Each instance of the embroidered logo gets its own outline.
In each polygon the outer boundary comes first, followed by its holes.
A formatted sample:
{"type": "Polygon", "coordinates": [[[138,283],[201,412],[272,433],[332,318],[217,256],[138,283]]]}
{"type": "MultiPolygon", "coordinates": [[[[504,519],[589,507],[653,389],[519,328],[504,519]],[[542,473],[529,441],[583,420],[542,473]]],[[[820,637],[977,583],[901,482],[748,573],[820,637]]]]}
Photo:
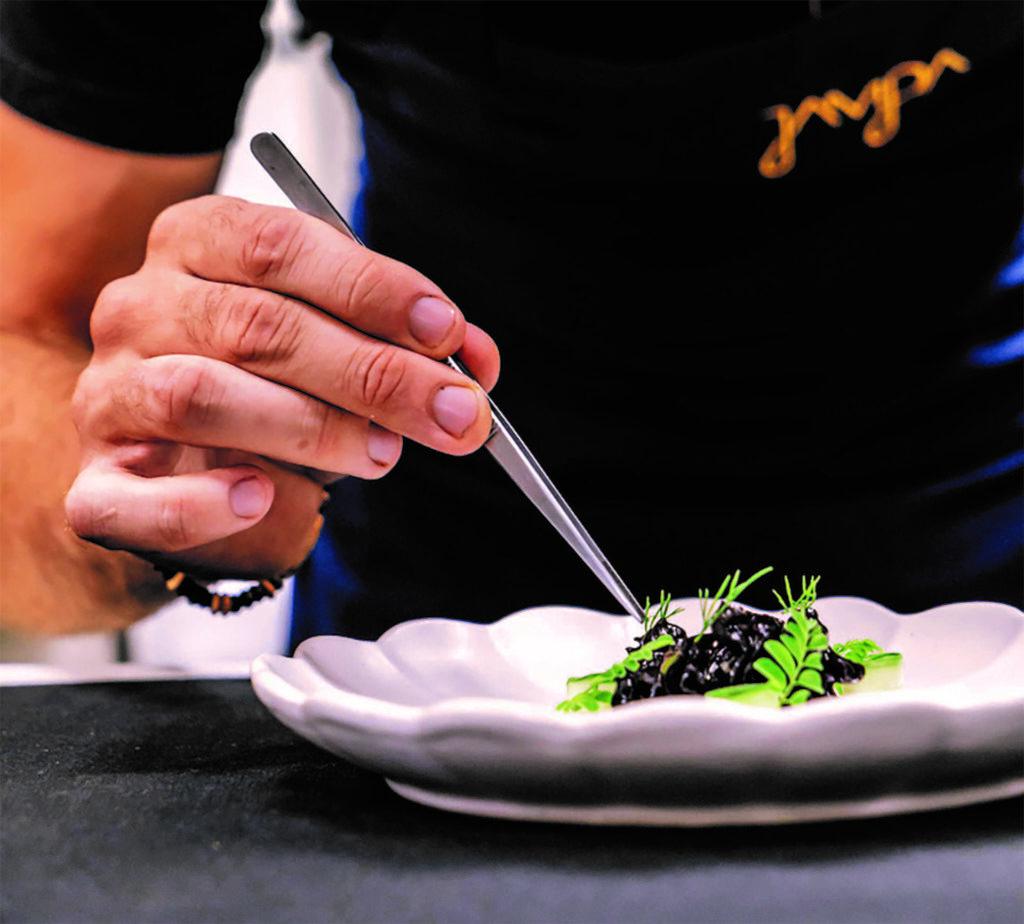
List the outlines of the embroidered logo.
{"type": "Polygon", "coordinates": [[[795,112],[785,105],[772,106],[765,111],[765,118],[778,120],[778,134],[761,157],[758,166],[759,171],[765,178],[778,178],[792,171],[796,161],[796,138],[813,114],[832,127],[841,126],[843,114],[854,120],[861,120],[872,107],[875,112],[864,126],[862,138],[869,147],[876,148],[887,144],[899,131],[901,105],[909,100],[930,93],[945,68],[964,74],[970,69],[970,61],[949,47],[935,53],[930,65],[920,61],[909,61],[898,64],[881,77],[874,78],[865,85],[855,101],[836,89],[827,91],[823,97],[809,96],[802,101],[795,112]]]}

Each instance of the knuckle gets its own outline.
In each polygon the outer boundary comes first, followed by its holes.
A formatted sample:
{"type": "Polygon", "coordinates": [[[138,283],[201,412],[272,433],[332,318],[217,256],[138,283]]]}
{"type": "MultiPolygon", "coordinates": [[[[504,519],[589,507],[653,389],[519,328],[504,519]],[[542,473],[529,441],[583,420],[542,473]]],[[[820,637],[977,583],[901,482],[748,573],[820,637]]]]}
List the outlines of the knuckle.
{"type": "Polygon", "coordinates": [[[222,324],[222,316],[229,306],[229,287],[221,283],[206,283],[201,290],[202,295],[197,293],[194,287],[184,287],[179,295],[177,312],[183,330],[191,346],[201,348],[216,341],[216,335],[222,324]]]}
{"type": "Polygon", "coordinates": [[[147,241],[146,258],[156,258],[158,254],[173,254],[178,258],[190,256],[195,245],[195,230],[200,224],[215,234],[231,235],[241,227],[244,213],[248,205],[245,201],[221,195],[211,194],[181,201],[168,206],[159,213],[150,225],[147,241]]]}
{"type": "Polygon", "coordinates": [[[406,365],[401,351],[393,346],[378,342],[370,342],[355,349],[346,367],[346,383],[350,392],[367,408],[381,408],[391,403],[402,387],[406,372],[406,365]]]}
{"type": "Polygon", "coordinates": [[[164,498],[157,506],[153,522],[156,547],[162,550],[175,551],[195,545],[194,532],[191,525],[192,521],[188,505],[182,496],[164,498]]]}
{"type": "Polygon", "coordinates": [[[68,525],[75,534],[84,539],[92,539],[101,534],[98,527],[95,508],[86,496],[80,485],[80,480],[76,479],[64,499],[64,505],[65,517],[68,525]]]}
{"type": "Polygon", "coordinates": [[[147,383],[146,398],[150,416],[162,432],[172,434],[204,428],[214,417],[221,404],[220,389],[207,364],[186,358],[181,358],[170,364],[159,361],[144,361],[140,370],[143,378],[147,383]]]}
{"type": "Polygon", "coordinates": [[[227,295],[226,287],[215,287],[208,297],[204,312],[207,329],[217,331],[228,360],[236,365],[257,362],[277,362],[289,360],[295,353],[301,340],[302,315],[288,299],[274,293],[257,290],[234,289],[233,295],[227,295]]]}
{"type": "Polygon", "coordinates": [[[252,221],[239,255],[240,267],[245,278],[257,283],[277,275],[294,261],[301,245],[301,226],[290,211],[266,210],[258,213],[252,221]]]}
{"type": "Polygon", "coordinates": [[[175,203],[163,209],[156,217],[150,225],[147,242],[147,255],[167,248],[177,239],[183,220],[183,215],[189,207],[186,203],[175,203]]]}
{"type": "Polygon", "coordinates": [[[84,472],[72,485],[64,500],[65,519],[68,526],[77,536],[84,540],[109,549],[119,548],[117,538],[122,518],[118,506],[96,500],[82,481],[88,476],[84,472]]]}
{"type": "Polygon", "coordinates": [[[94,305],[90,320],[90,334],[95,348],[100,348],[118,343],[123,337],[129,321],[136,313],[139,302],[137,281],[134,275],[117,279],[106,284],[100,292],[94,305]]]}
{"type": "Polygon", "coordinates": [[[336,454],[341,441],[338,430],[338,413],[328,405],[318,401],[311,401],[300,424],[299,448],[312,447],[314,463],[329,459],[336,454]]]}
{"type": "Polygon", "coordinates": [[[203,219],[217,232],[224,232],[229,233],[238,229],[244,225],[247,215],[253,207],[251,203],[239,198],[218,194],[210,194],[192,199],[183,203],[183,207],[194,209],[202,213],[203,219]]]}
{"type": "Polygon", "coordinates": [[[147,253],[172,248],[176,249],[180,241],[190,235],[189,229],[193,227],[196,220],[211,221],[218,210],[224,211],[224,205],[233,201],[225,197],[213,195],[205,195],[172,203],[159,212],[150,226],[147,244],[147,253]]]}
{"type": "Polygon", "coordinates": [[[345,310],[346,319],[356,327],[365,327],[362,321],[379,309],[383,300],[381,291],[388,278],[388,272],[377,255],[365,248],[353,249],[349,257],[337,268],[332,290],[342,293],[345,310]]]}
{"type": "Polygon", "coordinates": [[[71,419],[81,437],[85,437],[88,424],[94,415],[97,406],[107,393],[98,380],[101,378],[94,365],[91,364],[80,374],[71,398],[71,419]]]}

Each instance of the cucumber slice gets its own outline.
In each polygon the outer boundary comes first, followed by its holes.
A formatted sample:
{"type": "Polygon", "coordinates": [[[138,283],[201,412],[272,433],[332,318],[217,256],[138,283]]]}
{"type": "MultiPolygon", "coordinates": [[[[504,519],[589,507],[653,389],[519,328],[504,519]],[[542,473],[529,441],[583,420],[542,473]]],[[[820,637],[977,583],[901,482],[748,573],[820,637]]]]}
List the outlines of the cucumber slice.
{"type": "Polygon", "coordinates": [[[593,688],[597,691],[614,693],[617,687],[617,683],[613,680],[594,685],[592,680],[585,677],[573,678],[568,681],[566,685],[567,695],[570,698],[586,690],[593,688]]]}
{"type": "Polygon", "coordinates": [[[902,669],[903,659],[901,654],[896,652],[888,652],[870,656],[864,661],[865,675],[860,681],[842,684],[838,683],[834,685],[836,695],[849,695],[860,693],[897,689],[902,686],[902,669]]]}
{"type": "Polygon", "coordinates": [[[749,683],[724,687],[709,691],[703,695],[708,698],[722,699],[754,706],[777,709],[780,705],[780,696],[778,690],[774,689],[767,683],[749,683]]]}

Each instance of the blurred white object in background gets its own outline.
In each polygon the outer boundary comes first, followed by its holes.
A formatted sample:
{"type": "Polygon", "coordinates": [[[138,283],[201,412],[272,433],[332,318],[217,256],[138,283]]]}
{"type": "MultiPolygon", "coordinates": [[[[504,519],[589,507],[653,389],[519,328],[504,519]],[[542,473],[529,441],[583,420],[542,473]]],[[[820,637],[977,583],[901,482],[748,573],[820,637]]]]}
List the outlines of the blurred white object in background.
{"type": "Polygon", "coordinates": [[[291,0],[271,0],[262,22],[269,45],[262,64],[251,79],[239,115],[234,142],[229,146],[218,192],[263,203],[289,205],[285,197],[249,152],[249,139],[260,131],[272,131],[279,135],[342,213],[348,216],[359,187],[359,168],[362,152],[358,115],[351,92],[338,76],[330,59],[330,37],[320,32],[300,44],[298,38],[303,22],[291,0]]]}
{"type": "MultiPolygon", "coordinates": [[[[239,113],[234,142],[229,146],[217,192],[261,203],[288,206],[287,201],[249,152],[249,138],[261,131],[276,132],[308,169],[326,193],[347,216],[359,188],[359,167],[362,151],[358,114],[350,91],[339,78],[330,59],[330,37],[320,33],[301,43],[297,40],[303,22],[291,0],[270,0],[262,22],[268,42],[264,57],[249,83],[239,113]]],[[[290,583],[278,595],[230,617],[221,617],[179,600],[129,629],[125,638],[129,660],[143,664],[200,670],[212,665],[231,664],[246,665],[259,653],[285,651],[290,619],[290,583]]],[[[118,660],[120,640],[115,632],[50,638],[0,636],[0,661],[29,662],[81,669],[118,660]]],[[[222,589],[229,592],[242,585],[224,581],[222,589]]]]}

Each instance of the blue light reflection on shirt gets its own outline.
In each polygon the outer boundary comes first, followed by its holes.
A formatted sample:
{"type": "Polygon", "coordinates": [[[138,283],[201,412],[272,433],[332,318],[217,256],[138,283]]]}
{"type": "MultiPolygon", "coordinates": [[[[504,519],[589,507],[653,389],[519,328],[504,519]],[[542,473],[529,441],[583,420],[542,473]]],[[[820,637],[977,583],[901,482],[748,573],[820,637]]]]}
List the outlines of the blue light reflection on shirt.
{"type": "Polygon", "coordinates": [[[996,276],[994,287],[996,291],[1001,291],[1024,283],[1024,228],[1022,228],[1014,242],[1013,254],[1011,259],[996,276]]]}
{"type": "Polygon", "coordinates": [[[1017,332],[998,342],[977,347],[970,352],[969,359],[972,365],[982,367],[994,367],[1021,360],[1024,356],[1024,330],[1017,332]]]}
{"type": "Polygon", "coordinates": [[[1001,475],[1020,469],[1024,469],[1024,449],[1010,454],[983,467],[931,486],[924,491],[925,496],[942,495],[954,490],[982,482],[989,481],[1001,475]]]}
{"type": "MultiPolygon", "coordinates": [[[[1024,330],[1020,330],[999,341],[974,348],[967,357],[972,365],[985,368],[999,366],[1024,359],[1024,330]]],[[[993,282],[993,291],[997,293],[1024,285],[1024,227],[1015,239],[1011,260],[999,271],[993,282]]]]}

